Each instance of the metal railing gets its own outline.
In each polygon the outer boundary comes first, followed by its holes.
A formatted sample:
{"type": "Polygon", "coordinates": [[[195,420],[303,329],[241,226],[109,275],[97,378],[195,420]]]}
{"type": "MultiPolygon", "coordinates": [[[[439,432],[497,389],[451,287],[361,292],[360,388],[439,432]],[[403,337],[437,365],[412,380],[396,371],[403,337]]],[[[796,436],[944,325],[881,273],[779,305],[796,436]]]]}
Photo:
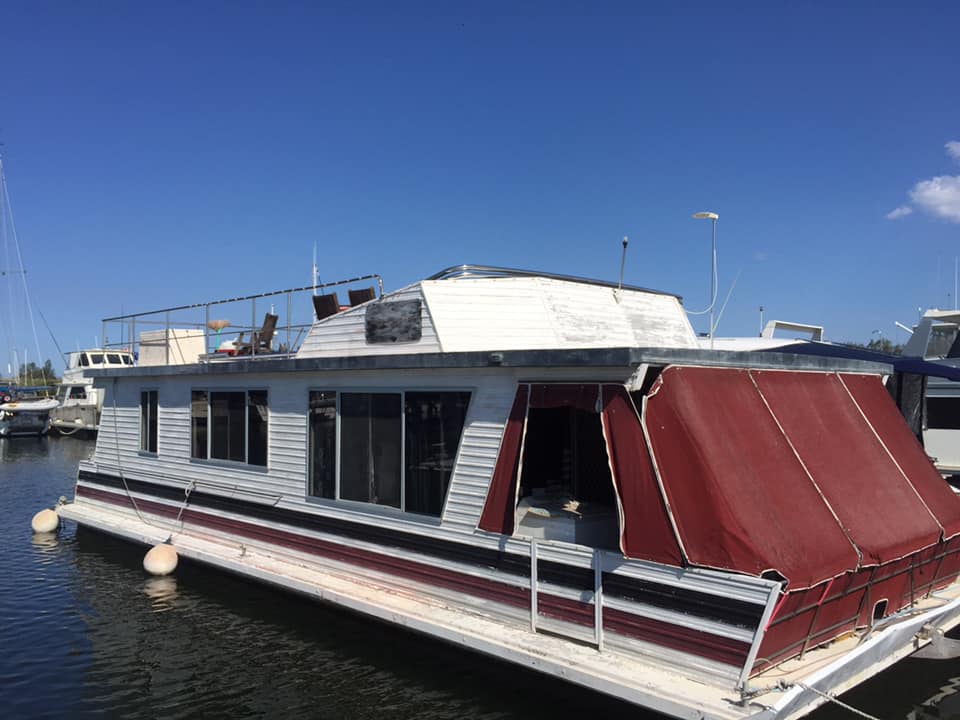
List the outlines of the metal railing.
{"type": "MultiPolygon", "coordinates": [[[[592,641],[598,651],[602,651],[604,644],[603,615],[603,563],[604,551],[600,549],[593,549],[591,563],[594,574],[593,590],[590,602],[594,609],[592,641]]],[[[542,630],[543,618],[539,609],[539,575],[538,568],[539,564],[538,539],[530,539],[530,621],[531,631],[536,633],[542,630]]],[[[551,625],[549,632],[557,634],[558,630],[551,625]]],[[[577,640],[576,633],[569,636],[577,640]]]]}
{"type": "Polygon", "coordinates": [[[348,279],[243,296],[120,315],[102,319],[103,348],[130,350],[138,357],[143,345],[163,345],[164,364],[170,364],[172,352],[203,337],[203,351],[196,359],[202,362],[225,354],[218,354],[225,335],[247,339],[251,356],[268,353],[272,355],[295,353],[314,320],[314,306],[305,296],[321,294],[347,286],[375,282],[378,296],[382,297],[384,292],[382,277],[377,273],[348,279]],[[258,348],[254,335],[260,331],[265,313],[279,316],[269,349],[258,348]]]}

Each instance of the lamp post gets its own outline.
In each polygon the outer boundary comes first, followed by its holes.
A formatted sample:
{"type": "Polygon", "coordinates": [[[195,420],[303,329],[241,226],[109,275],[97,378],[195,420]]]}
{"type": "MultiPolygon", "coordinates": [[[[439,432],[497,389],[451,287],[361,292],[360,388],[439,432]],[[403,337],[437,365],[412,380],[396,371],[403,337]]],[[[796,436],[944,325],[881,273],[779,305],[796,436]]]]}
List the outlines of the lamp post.
{"type": "Polygon", "coordinates": [[[709,327],[710,349],[714,348],[714,312],[716,296],[717,268],[716,233],[717,223],[719,216],[716,212],[696,212],[692,217],[695,219],[708,219],[712,221],[712,255],[711,278],[711,293],[709,311],[709,327]]]}

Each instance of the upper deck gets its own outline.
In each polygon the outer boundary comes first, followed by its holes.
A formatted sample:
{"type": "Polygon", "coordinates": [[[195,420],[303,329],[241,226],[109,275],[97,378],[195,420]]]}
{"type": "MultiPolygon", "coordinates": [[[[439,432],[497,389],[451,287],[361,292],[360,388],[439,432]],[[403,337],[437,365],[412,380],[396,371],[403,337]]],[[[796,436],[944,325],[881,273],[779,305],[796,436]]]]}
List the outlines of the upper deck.
{"type": "MultiPolygon", "coordinates": [[[[768,354],[702,351],[679,296],[630,285],[516,269],[458,265],[395,291],[384,292],[378,274],[325,284],[104,319],[104,336],[119,327],[120,343],[108,342],[106,348],[133,344],[138,353],[138,367],[128,374],[167,374],[196,372],[199,364],[205,373],[231,373],[254,367],[260,372],[313,370],[505,366],[586,366],[629,367],[644,363],[691,363],[823,370],[826,361],[786,359],[768,354]]],[[[830,362],[830,369],[882,373],[887,368],[875,364],[830,362]]]]}

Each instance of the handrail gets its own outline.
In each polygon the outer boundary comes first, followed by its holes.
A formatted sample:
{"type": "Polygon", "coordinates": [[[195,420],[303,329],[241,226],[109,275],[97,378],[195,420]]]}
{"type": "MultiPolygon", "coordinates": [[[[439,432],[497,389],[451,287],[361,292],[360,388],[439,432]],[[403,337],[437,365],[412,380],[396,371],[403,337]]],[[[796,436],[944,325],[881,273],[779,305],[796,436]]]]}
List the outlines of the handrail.
{"type": "MultiPolygon", "coordinates": [[[[136,312],[102,319],[102,336],[104,349],[129,348],[135,353],[142,347],[138,330],[155,327],[157,335],[164,335],[164,340],[155,343],[151,338],[151,344],[164,345],[160,361],[170,365],[172,350],[181,353],[180,347],[186,347],[195,341],[189,338],[203,336],[203,351],[197,359],[201,362],[212,358],[210,347],[211,340],[218,343],[223,329],[229,328],[230,333],[253,333],[260,329],[257,300],[269,299],[269,312],[282,316],[286,304],[286,317],[275,325],[273,334],[281,353],[290,353],[314,322],[314,307],[309,303],[294,303],[293,294],[310,293],[317,294],[343,286],[375,281],[382,299],[384,293],[383,278],[378,274],[368,274],[347,279],[205,302],[174,306],[157,310],[136,312]],[[246,316],[238,318],[235,309],[216,312],[234,316],[214,319],[212,308],[239,303],[247,303],[246,316]],[[108,336],[108,329],[116,332],[118,324],[120,340],[111,342],[108,336]],[[192,311],[199,311],[203,318],[197,318],[192,311]],[[190,335],[181,335],[176,331],[186,331],[190,335]]],[[[263,354],[262,348],[250,347],[251,355],[263,354]]],[[[191,347],[190,358],[196,355],[195,345],[191,347]]],[[[271,348],[270,355],[277,355],[271,348]]]]}
{"type": "Polygon", "coordinates": [[[625,284],[621,285],[615,282],[547,272],[514,268],[468,264],[462,264],[446,268],[427,278],[427,280],[446,280],[461,277],[540,277],[564,281],[605,287],[616,289],[620,288],[633,291],[637,291],[673,297],[682,301],[682,296],[676,294],[644,287],[625,284]]]}
{"type": "Polygon", "coordinates": [[[373,279],[377,280],[381,297],[384,293],[382,277],[378,274],[370,274],[349,279],[286,289],[201,303],[197,303],[117,316],[102,319],[102,323],[113,322],[162,313],[192,309],[196,309],[216,305],[257,299],[279,295],[310,290],[321,290],[373,279]]]}

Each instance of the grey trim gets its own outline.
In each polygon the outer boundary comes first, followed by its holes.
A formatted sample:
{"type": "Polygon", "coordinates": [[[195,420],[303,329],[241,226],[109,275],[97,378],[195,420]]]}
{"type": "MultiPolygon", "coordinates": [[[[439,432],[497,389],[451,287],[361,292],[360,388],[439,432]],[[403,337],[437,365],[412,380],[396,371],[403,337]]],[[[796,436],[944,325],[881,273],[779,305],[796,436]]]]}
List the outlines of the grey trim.
{"type": "Polygon", "coordinates": [[[184,376],[329,371],[436,369],[471,369],[493,367],[518,368],[551,368],[562,367],[585,368],[599,367],[632,369],[641,364],[660,365],[687,365],[763,369],[854,372],[876,374],[889,374],[893,372],[892,365],[865,361],[781,353],[688,349],[619,347],[570,350],[518,350],[493,352],[479,351],[464,352],[300,358],[290,356],[243,358],[189,365],[129,367],[88,371],[91,377],[184,376]]]}

